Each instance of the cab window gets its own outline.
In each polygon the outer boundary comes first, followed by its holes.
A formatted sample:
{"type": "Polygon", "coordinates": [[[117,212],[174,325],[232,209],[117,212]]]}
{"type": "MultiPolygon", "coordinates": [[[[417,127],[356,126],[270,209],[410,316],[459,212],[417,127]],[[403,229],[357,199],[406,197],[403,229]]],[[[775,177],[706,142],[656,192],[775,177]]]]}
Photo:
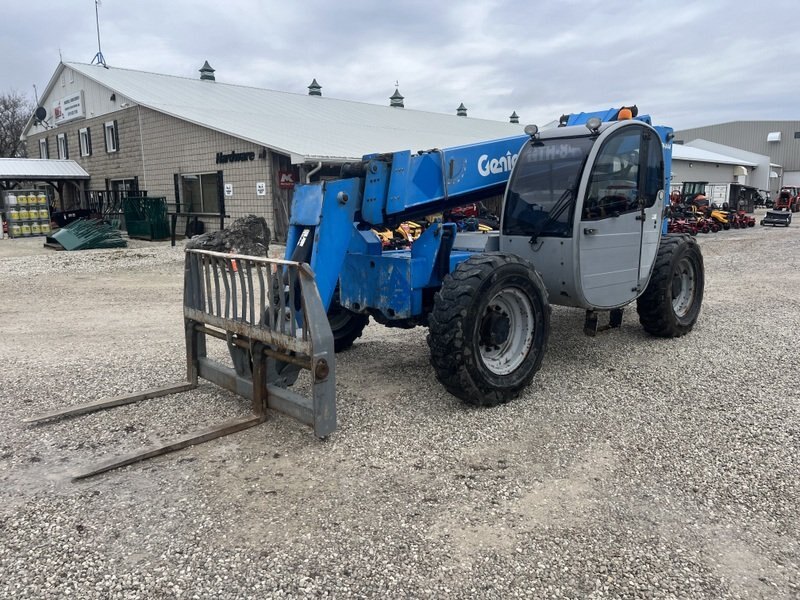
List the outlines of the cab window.
{"type": "Polygon", "coordinates": [[[627,127],[605,141],[593,167],[583,207],[582,220],[594,220],[615,217],[625,213],[640,210],[639,202],[640,150],[642,129],[638,127],[627,127]]]}
{"type": "Polygon", "coordinates": [[[510,235],[570,237],[572,233],[572,226],[577,190],[587,157],[594,142],[588,137],[576,138],[560,138],[548,140],[537,140],[527,143],[521,151],[510,182],[504,210],[503,234],[510,235]]]}
{"type": "Polygon", "coordinates": [[[657,200],[658,192],[664,188],[664,165],[662,144],[660,138],[654,133],[649,131],[645,131],[642,147],[644,152],[642,163],[642,184],[640,188],[642,191],[641,195],[644,206],[648,208],[652,207],[657,200]]]}

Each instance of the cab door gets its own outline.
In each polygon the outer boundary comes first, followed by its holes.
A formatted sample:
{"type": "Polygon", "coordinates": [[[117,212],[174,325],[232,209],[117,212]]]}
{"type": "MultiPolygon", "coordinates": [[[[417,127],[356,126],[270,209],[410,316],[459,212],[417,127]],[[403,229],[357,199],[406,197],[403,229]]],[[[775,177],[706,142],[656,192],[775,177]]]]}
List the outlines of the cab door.
{"type": "Polygon", "coordinates": [[[664,154],[661,140],[655,131],[646,130],[643,132],[640,159],[639,201],[642,213],[642,244],[640,254],[639,277],[639,287],[640,293],[645,289],[656,257],[662,234],[662,227],[665,205],[665,175],[664,154]]]}
{"type": "Polygon", "coordinates": [[[577,235],[579,250],[579,279],[583,296],[588,306],[599,308],[613,308],[629,303],[639,295],[640,288],[644,214],[639,190],[643,173],[641,166],[643,138],[645,132],[652,133],[642,124],[632,120],[624,126],[611,130],[603,140],[592,164],[585,193],[577,235]]]}

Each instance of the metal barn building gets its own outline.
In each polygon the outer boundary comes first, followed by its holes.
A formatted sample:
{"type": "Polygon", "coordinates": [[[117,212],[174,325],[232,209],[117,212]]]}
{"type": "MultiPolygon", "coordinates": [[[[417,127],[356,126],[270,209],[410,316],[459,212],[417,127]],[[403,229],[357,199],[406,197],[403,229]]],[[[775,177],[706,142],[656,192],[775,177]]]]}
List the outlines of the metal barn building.
{"type": "Polygon", "coordinates": [[[396,89],[390,104],[383,106],[323,97],[315,80],[305,95],[219,83],[207,61],[196,79],[96,65],[60,63],[40,99],[46,114],[40,119],[32,118],[24,132],[31,158],[74,159],[92,177],[83,191],[67,191],[59,201],[62,209],[75,208],[98,201],[115,202],[128,193],[146,191],[148,196],[166,197],[170,210],[182,214],[177,230],[181,234],[191,218],[200,218],[206,230],[224,226],[224,220],[251,214],[265,217],[276,239],[283,241],[294,182],[338,174],[338,165],[370,153],[458,146],[488,139],[522,135],[521,123],[465,118],[466,108],[452,115],[403,109],[403,98],[396,89]]]}
{"type": "Polygon", "coordinates": [[[725,123],[675,131],[675,143],[693,143],[696,139],[732,147],[760,155],[767,155],[770,160],[769,190],[772,195],[783,185],[800,186],[800,121],[736,121],[725,123]]]}

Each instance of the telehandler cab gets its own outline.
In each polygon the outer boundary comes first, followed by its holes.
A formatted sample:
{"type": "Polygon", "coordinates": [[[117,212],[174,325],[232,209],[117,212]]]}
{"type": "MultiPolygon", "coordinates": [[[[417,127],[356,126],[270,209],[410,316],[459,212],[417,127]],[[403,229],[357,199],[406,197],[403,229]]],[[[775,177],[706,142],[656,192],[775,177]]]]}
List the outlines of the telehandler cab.
{"type": "Polygon", "coordinates": [[[317,436],[324,437],[336,430],[335,353],[352,345],[371,318],[389,327],[427,326],[430,360],[437,378],[448,391],[470,405],[491,406],[511,401],[529,385],[542,362],[550,333],[550,305],[555,304],[586,310],[585,332],[598,332],[598,313],[609,313],[609,328],[621,325],[623,308],[635,301],[641,325],[650,335],[680,337],[692,329],[700,312],[704,287],[703,259],[697,243],[687,234],[667,234],[664,213],[669,192],[672,129],[652,126],[649,118],[627,108],[561,116],[559,126],[541,130],[529,124],[524,135],[452,148],[373,154],[343,167],[341,179],[299,186],[294,192],[285,260],[233,255],[191,249],[186,251],[184,302],[188,381],[40,416],[33,421],[80,413],[192,389],[201,377],[253,400],[253,415],[185,436],[178,441],[110,460],[79,475],[86,476],[255,425],[266,419],[266,408],[274,408],[312,426],[317,436]],[[499,232],[457,232],[457,224],[434,222],[406,250],[385,250],[373,228],[398,226],[401,222],[504,195],[499,232]],[[234,368],[217,363],[206,356],[206,335],[226,340],[234,368]],[[310,373],[309,397],[291,389],[303,368],[310,373]]]}

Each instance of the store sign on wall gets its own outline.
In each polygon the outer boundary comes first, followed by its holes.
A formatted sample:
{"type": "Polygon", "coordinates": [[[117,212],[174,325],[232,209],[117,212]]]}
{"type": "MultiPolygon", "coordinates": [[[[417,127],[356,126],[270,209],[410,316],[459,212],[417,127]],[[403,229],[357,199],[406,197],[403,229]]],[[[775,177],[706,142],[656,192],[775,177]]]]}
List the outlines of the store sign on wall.
{"type": "Polygon", "coordinates": [[[224,164],[234,162],[243,162],[255,160],[255,152],[245,152],[239,153],[232,151],[229,153],[224,153],[220,152],[216,153],[216,164],[224,164]]]}
{"type": "Polygon", "coordinates": [[[290,171],[279,171],[279,188],[284,189],[293,189],[295,184],[294,178],[294,174],[290,171]]]}
{"type": "Polygon", "coordinates": [[[53,110],[53,117],[56,125],[85,117],[85,109],[83,99],[83,90],[80,91],[55,101],[52,106],[53,110]]]}
{"type": "Polygon", "coordinates": [[[257,182],[256,185],[256,192],[257,196],[266,196],[266,183],[264,182],[257,182]]]}
{"type": "Polygon", "coordinates": [[[227,184],[224,184],[224,195],[227,197],[232,197],[233,195],[233,185],[229,183],[225,183],[227,184]]]}

